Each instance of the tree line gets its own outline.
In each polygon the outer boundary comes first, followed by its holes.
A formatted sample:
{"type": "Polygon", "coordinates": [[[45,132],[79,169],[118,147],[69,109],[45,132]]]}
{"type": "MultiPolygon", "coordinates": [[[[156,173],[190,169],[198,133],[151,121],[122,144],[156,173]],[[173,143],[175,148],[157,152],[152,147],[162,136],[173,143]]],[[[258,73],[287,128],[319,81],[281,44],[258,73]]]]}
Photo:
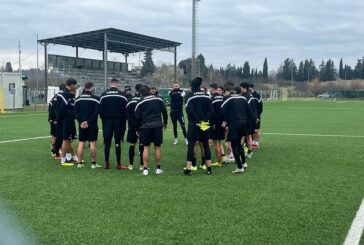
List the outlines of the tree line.
{"type": "MultiPolygon", "coordinates": [[[[343,63],[343,59],[340,60],[339,68],[337,69],[332,58],[326,61],[322,60],[318,67],[312,59],[303,60],[296,64],[294,60],[289,58],[285,59],[279,68],[277,72],[268,73],[268,61],[266,57],[260,70],[256,67],[251,67],[248,61],[243,62],[243,66],[238,66],[229,64],[225,67],[215,67],[212,65],[207,66],[205,58],[201,53],[196,58],[196,74],[210,81],[239,81],[246,80],[267,82],[273,79],[288,81],[303,82],[317,80],[324,82],[329,81],[334,81],[338,79],[347,80],[364,79],[364,57],[358,60],[355,68],[343,63]]],[[[189,79],[191,75],[191,68],[192,60],[190,57],[179,62],[178,67],[183,70],[184,79],[189,79]]],[[[153,72],[157,69],[154,65],[152,60],[151,53],[146,53],[144,63],[143,61],[142,76],[146,74],[145,71],[153,72]]]]}

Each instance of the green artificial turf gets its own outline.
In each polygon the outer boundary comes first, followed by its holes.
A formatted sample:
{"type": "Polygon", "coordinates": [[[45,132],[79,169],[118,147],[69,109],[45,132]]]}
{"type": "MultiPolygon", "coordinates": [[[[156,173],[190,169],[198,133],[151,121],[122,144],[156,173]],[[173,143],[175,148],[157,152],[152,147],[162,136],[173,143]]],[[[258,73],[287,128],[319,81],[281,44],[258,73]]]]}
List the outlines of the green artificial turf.
{"type": "MultiPolygon", "coordinates": [[[[88,165],[82,169],[60,167],[50,156],[49,139],[42,139],[0,144],[0,201],[20,224],[27,236],[32,234],[40,244],[334,244],[342,244],[364,196],[364,138],[355,138],[349,136],[364,135],[364,102],[266,102],[263,115],[261,147],[248,162],[248,171],[241,175],[231,175],[234,165],[213,169],[213,175],[207,177],[201,170],[190,177],[182,176],[186,155],[186,148],[182,143],[181,131],[179,146],[173,146],[171,124],[165,134],[162,150],[162,166],[165,171],[164,176],[155,176],[154,171],[155,167],[152,160],[150,176],[142,177],[140,171],[116,171],[114,164],[111,170],[91,170],[88,165]],[[283,134],[315,134],[311,136],[299,135],[279,135],[283,134]],[[332,136],[315,136],[317,134],[332,136]]],[[[45,136],[49,133],[46,113],[0,115],[0,141],[45,136]]],[[[98,146],[98,164],[103,162],[101,137],[98,146]]],[[[127,162],[128,145],[123,144],[123,161],[127,162]]],[[[90,160],[86,149],[86,163],[90,160]]],[[[140,162],[137,156],[135,162],[140,162]]]]}

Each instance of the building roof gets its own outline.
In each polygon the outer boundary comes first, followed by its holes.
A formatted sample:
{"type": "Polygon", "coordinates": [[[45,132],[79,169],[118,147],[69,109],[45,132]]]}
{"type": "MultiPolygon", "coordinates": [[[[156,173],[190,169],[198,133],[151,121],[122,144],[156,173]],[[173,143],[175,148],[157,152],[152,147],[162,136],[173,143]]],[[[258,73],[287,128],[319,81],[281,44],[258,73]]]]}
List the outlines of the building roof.
{"type": "Polygon", "coordinates": [[[107,50],[111,52],[127,54],[142,52],[149,50],[160,50],[174,52],[176,47],[181,45],[181,43],[139,34],[112,28],[104,29],[86,32],[56,37],[38,40],[39,43],[55,44],[96,50],[100,51],[104,51],[105,32],[107,37],[107,50]]]}

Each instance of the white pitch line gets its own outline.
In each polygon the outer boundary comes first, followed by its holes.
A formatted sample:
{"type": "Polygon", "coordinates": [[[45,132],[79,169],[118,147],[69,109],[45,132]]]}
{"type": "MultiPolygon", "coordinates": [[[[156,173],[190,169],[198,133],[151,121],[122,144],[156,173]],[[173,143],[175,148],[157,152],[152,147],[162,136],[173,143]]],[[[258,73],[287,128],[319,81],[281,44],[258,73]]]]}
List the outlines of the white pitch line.
{"type": "Polygon", "coordinates": [[[10,143],[17,142],[25,141],[34,140],[41,139],[50,138],[50,136],[44,136],[40,137],[36,137],[30,138],[18,139],[12,140],[0,141],[0,144],[10,143]]]}
{"type": "Polygon", "coordinates": [[[316,134],[307,134],[289,133],[261,133],[264,135],[272,135],[289,136],[301,136],[318,137],[332,137],[349,138],[364,138],[364,136],[362,135],[334,135],[316,134]]]}
{"type": "Polygon", "coordinates": [[[363,199],[360,207],[353,221],[350,229],[343,245],[359,245],[364,228],[364,199],[363,199]]]}
{"type": "Polygon", "coordinates": [[[39,114],[32,114],[16,115],[0,115],[0,119],[3,118],[9,118],[20,117],[24,117],[37,116],[48,115],[45,113],[41,113],[43,114],[37,113],[39,114]]]}
{"type": "MultiPolygon", "coordinates": [[[[364,136],[362,135],[356,135],[358,136],[352,135],[332,135],[314,134],[299,134],[281,133],[262,133],[262,135],[269,135],[288,136],[298,136],[317,137],[333,137],[352,138],[364,138],[364,136]]],[[[0,144],[9,143],[19,142],[24,141],[35,140],[48,138],[51,136],[40,136],[42,137],[25,138],[21,139],[9,140],[4,141],[0,141],[0,144]]],[[[167,131],[172,131],[172,129],[167,129],[167,131]]],[[[99,130],[99,132],[102,132],[102,130],[99,130]]],[[[177,130],[180,131],[182,130],[177,130]]]]}

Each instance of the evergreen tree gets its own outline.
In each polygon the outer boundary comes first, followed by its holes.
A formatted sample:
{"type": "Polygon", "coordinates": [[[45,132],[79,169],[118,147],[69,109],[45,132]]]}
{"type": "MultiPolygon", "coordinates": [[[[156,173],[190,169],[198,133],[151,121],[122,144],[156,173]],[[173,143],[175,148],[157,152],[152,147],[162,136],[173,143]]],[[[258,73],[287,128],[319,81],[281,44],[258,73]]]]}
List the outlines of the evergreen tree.
{"type": "Polygon", "coordinates": [[[297,68],[293,59],[291,59],[287,58],[284,62],[279,69],[277,76],[280,78],[288,81],[295,80],[296,75],[297,71],[297,68]]]}
{"type": "Polygon", "coordinates": [[[320,81],[327,81],[327,76],[325,68],[325,63],[322,59],[322,62],[319,68],[319,77],[320,81]]]}
{"type": "Polygon", "coordinates": [[[358,61],[355,67],[354,73],[355,77],[355,79],[364,79],[364,58],[360,59],[358,59],[358,61]]]}
{"type": "Polygon", "coordinates": [[[266,57],[263,65],[263,78],[266,79],[268,78],[268,64],[267,59],[266,57]]]}
{"type": "Polygon", "coordinates": [[[248,79],[250,76],[250,67],[249,62],[245,62],[243,68],[243,77],[241,78],[245,79],[248,79]]]}
{"type": "Polygon", "coordinates": [[[13,70],[12,66],[10,62],[7,62],[5,68],[5,72],[13,72],[13,70]]]}
{"type": "Polygon", "coordinates": [[[339,78],[341,79],[345,79],[344,74],[343,60],[341,57],[339,67],[339,78]]]}
{"type": "Polygon", "coordinates": [[[196,73],[203,77],[206,77],[207,73],[207,69],[205,61],[205,57],[201,54],[199,54],[196,58],[197,68],[196,73]]]}
{"type": "Polygon", "coordinates": [[[189,78],[191,75],[191,66],[192,60],[191,58],[187,58],[189,59],[182,60],[179,62],[178,67],[183,70],[184,75],[188,76],[189,78]]]}
{"type": "Polygon", "coordinates": [[[335,66],[333,60],[329,59],[326,64],[325,70],[326,68],[327,77],[328,81],[332,81],[336,80],[336,71],[335,66]]]}
{"type": "Polygon", "coordinates": [[[351,66],[345,65],[344,72],[344,78],[342,79],[348,80],[352,80],[353,78],[353,72],[351,66]]]}
{"type": "Polygon", "coordinates": [[[313,60],[311,58],[308,62],[307,81],[311,81],[318,77],[319,73],[316,67],[315,68],[315,64],[313,60]]]}
{"type": "Polygon", "coordinates": [[[303,61],[301,61],[299,67],[298,72],[296,77],[296,81],[300,81],[301,82],[305,81],[305,66],[303,61]]]}
{"type": "Polygon", "coordinates": [[[145,52],[144,61],[142,61],[143,66],[141,70],[141,76],[144,77],[150,75],[152,75],[156,69],[155,65],[152,58],[152,52],[153,51],[149,50],[145,52]]]}

